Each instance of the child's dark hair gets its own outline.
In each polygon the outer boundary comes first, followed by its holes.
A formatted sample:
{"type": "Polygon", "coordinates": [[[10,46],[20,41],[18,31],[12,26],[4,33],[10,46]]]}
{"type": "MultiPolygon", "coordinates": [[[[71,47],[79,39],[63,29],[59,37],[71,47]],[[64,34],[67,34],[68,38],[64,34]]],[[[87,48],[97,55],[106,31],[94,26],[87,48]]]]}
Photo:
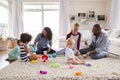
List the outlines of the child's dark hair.
{"type": "MultiPolygon", "coordinates": [[[[52,36],[53,36],[51,29],[49,27],[45,27],[44,29],[47,33],[47,38],[48,40],[52,40],[52,36]]],[[[44,37],[43,33],[42,32],[42,37],[44,37]]]]}
{"type": "Polygon", "coordinates": [[[30,34],[26,33],[22,33],[20,37],[20,41],[24,43],[29,42],[31,41],[32,37],[30,34]]]}
{"type": "Polygon", "coordinates": [[[21,40],[17,40],[17,44],[20,44],[18,43],[22,41],[21,40]]]}

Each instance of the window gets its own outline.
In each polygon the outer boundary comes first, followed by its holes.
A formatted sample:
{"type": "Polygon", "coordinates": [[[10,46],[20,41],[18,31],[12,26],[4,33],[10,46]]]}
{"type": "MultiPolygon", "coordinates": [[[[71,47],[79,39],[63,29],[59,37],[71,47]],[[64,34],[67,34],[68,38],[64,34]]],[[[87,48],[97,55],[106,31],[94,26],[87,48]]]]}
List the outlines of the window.
{"type": "Polygon", "coordinates": [[[7,2],[7,0],[5,5],[2,0],[1,2],[0,0],[0,35],[2,35],[2,37],[7,37],[8,35],[8,13],[7,4],[6,6],[7,2]]]}
{"type": "Polygon", "coordinates": [[[24,9],[29,10],[27,9],[32,9],[30,10],[35,9],[41,9],[41,5],[24,5],[24,9]]]}
{"type": "Polygon", "coordinates": [[[59,5],[44,5],[43,8],[46,9],[59,9],[59,5]]]}
{"type": "Polygon", "coordinates": [[[6,0],[1,0],[0,3],[1,3],[6,6],[8,6],[8,1],[6,0]]]}
{"type": "Polygon", "coordinates": [[[41,20],[42,22],[41,17],[41,12],[24,12],[24,31],[29,33],[32,34],[33,39],[35,39],[36,35],[41,31],[42,28],[41,25],[42,27],[41,20]]]}
{"type": "Polygon", "coordinates": [[[51,28],[53,33],[53,43],[54,41],[53,47],[57,47],[56,46],[58,47],[58,43],[59,29],[59,12],[57,11],[44,11],[44,26],[47,26],[51,28]]]}
{"type": "Polygon", "coordinates": [[[58,43],[59,29],[59,6],[58,2],[57,4],[46,3],[48,4],[43,3],[37,4],[39,3],[35,4],[36,3],[32,4],[33,3],[29,4],[31,3],[27,4],[24,4],[24,31],[27,32],[31,33],[33,36],[33,38],[32,43],[33,41],[38,34],[39,33],[43,30],[41,29],[45,27],[50,27],[53,33],[53,47],[58,47],[58,43]]]}

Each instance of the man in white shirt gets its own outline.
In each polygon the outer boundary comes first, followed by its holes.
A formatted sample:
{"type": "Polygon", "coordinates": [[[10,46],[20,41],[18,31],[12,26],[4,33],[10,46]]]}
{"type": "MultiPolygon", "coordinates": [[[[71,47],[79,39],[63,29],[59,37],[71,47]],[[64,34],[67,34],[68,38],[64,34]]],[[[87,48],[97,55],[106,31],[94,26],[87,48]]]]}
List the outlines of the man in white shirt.
{"type": "Polygon", "coordinates": [[[89,56],[94,59],[98,59],[102,58],[107,57],[108,53],[109,46],[109,42],[108,35],[107,34],[102,32],[101,29],[100,25],[99,24],[95,24],[93,27],[92,31],[93,33],[92,40],[91,44],[88,48],[82,49],[80,51],[81,54],[85,54],[83,55],[85,59],[86,58],[89,56]]]}

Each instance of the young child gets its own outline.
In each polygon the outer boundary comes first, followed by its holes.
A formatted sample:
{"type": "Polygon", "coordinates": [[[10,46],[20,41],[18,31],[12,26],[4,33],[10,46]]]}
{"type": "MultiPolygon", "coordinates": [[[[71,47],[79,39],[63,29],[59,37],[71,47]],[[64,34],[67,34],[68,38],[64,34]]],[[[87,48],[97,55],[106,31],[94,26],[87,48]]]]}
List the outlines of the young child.
{"type": "Polygon", "coordinates": [[[69,64],[85,64],[85,61],[81,60],[76,56],[75,55],[73,50],[72,50],[74,47],[75,42],[72,38],[68,38],[66,42],[66,47],[65,54],[66,62],[69,64]]]}
{"type": "Polygon", "coordinates": [[[13,61],[13,60],[17,60],[19,55],[20,55],[20,50],[19,45],[20,46],[22,42],[19,40],[17,40],[17,44],[18,46],[17,46],[13,49],[12,49],[8,55],[8,60],[13,61]]]}
{"type": "Polygon", "coordinates": [[[32,37],[30,34],[26,33],[22,33],[20,37],[20,39],[22,43],[20,46],[20,59],[25,62],[32,60],[37,60],[37,58],[38,58],[36,54],[32,53],[31,52],[30,54],[31,50],[28,46],[28,43],[31,41],[32,37]]]}

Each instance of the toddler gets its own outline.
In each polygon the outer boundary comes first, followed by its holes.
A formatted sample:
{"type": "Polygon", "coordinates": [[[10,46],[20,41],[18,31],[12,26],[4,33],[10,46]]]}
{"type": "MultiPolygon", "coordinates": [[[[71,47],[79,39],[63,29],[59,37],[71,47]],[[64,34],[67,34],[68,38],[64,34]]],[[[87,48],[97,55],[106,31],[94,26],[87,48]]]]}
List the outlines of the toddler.
{"type": "Polygon", "coordinates": [[[68,38],[66,42],[66,47],[65,54],[66,62],[69,64],[85,64],[85,61],[81,60],[76,56],[75,55],[73,50],[72,50],[74,47],[75,42],[74,39],[70,38],[68,38]]]}

